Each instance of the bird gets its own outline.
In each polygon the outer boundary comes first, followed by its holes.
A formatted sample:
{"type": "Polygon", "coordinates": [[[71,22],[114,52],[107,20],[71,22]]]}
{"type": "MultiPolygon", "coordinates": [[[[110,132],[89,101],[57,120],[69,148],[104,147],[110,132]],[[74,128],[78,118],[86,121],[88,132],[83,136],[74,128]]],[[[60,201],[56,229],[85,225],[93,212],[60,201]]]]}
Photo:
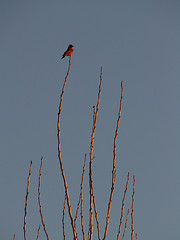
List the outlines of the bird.
{"type": "Polygon", "coordinates": [[[67,49],[62,56],[62,58],[60,59],[62,59],[66,56],[71,56],[74,50],[73,49],[74,46],[71,44],[70,44],[67,49]]]}

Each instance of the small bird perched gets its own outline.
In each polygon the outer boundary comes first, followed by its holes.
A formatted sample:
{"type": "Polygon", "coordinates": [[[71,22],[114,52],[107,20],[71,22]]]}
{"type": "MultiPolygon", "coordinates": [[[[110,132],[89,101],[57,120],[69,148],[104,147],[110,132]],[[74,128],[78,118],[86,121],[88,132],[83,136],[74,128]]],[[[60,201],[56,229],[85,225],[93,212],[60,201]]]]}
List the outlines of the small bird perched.
{"type": "Polygon", "coordinates": [[[62,56],[62,58],[61,59],[65,57],[66,56],[71,56],[74,50],[73,49],[74,46],[71,44],[70,44],[67,49],[62,56]]]}

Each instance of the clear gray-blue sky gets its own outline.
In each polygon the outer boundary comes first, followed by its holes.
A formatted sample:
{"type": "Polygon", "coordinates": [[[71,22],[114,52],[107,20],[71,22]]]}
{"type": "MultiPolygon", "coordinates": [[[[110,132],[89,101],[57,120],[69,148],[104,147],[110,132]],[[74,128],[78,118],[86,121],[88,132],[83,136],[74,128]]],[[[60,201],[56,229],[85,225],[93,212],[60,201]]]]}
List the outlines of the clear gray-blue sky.
{"type": "MultiPolygon", "coordinates": [[[[62,113],[62,156],[68,183],[73,213],[78,199],[80,177],[85,153],[89,155],[93,108],[97,101],[100,67],[103,67],[102,95],[95,139],[93,174],[97,206],[99,214],[101,233],[103,233],[111,183],[113,140],[120,98],[120,81],[124,80],[124,94],[122,116],[117,144],[117,175],[108,235],[106,239],[115,239],[118,228],[122,196],[128,170],[131,175],[125,212],[130,205],[132,190],[132,175],[136,176],[135,210],[134,217],[135,230],[138,234],[138,239],[179,239],[180,210],[179,206],[180,200],[180,70],[180,2],[176,0],[135,0],[112,2],[106,1],[87,3],[74,1],[66,3],[62,1],[10,1],[0,0],[0,151],[0,239],[12,239],[14,232],[17,240],[23,238],[23,222],[25,193],[30,160],[33,161],[27,220],[27,239],[35,239],[40,219],[38,211],[37,192],[38,174],[41,156],[44,156],[42,179],[42,205],[46,224],[51,239],[62,239],[61,221],[64,191],[57,155],[57,114],[60,94],[68,64],[68,58],[60,60],[62,54],[70,43],[74,45],[71,70],[65,92],[62,113]]],[[[89,203],[88,196],[86,195],[84,211],[87,233],[89,203]]],[[[67,238],[72,239],[69,217],[66,221],[67,238]]],[[[85,195],[88,194],[88,167],[85,174],[85,195]]],[[[40,239],[46,239],[41,228],[40,239]]],[[[131,239],[128,231],[125,239],[131,239]]]]}

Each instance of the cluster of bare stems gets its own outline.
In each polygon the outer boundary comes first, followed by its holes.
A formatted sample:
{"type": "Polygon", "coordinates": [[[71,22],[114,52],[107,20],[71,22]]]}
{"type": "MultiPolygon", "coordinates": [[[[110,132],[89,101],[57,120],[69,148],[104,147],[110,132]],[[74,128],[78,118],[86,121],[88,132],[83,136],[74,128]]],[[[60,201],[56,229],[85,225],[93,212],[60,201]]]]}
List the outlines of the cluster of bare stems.
{"type": "MultiPolygon", "coordinates": [[[[99,109],[100,101],[101,90],[102,80],[102,67],[101,67],[99,88],[98,95],[97,105],[93,107],[93,121],[91,139],[90,149],[89,168],[89,198],[90,202],[89,215],[89,226],[87,235],[87,240],[93,240],[93,214],[95,214],[95,217],[97,228],[98,239],[101,240],[101,239],[105,240],[107,237],[107,231],[108,233],[110,215],[114,190],[116,177],[116,144],[118,133],[119,125],[121,117],[121,113],[123,96],[123,83],[121,80],[121,92],[120,103],[117,122],[114,139],[113,156],[112,181],[109,200],[107,208],[107,212],[104,232],[101,236],[100,230],[100,226],[98,218],[98,214],[95,197],[94,191],[93,178],[92,167],[94,158],[93,154],[95,134],[98,113],[99,109]]],[[[84,163],[81,180],[79,200],[77,206],[74,219],[73,217],[68,189],[67,181],[65,175],[61,153],[61,140],[60,136],[61,126],[60,128],[61,113],[63,98],[64,93],[71,65],[71,57],[69,57],[69,64],[67,72],[60,97],[59,109],[58,114],[57,128],[58,134],[57,133],[58,141],[58,157],[65,190],[65,196],[63,208],[62,219],[63,239],[66,240],[65,225],[65,220],[64,222],[66,204],[67,204],[69,217],[70,219],[74,240],[78,240],[79,239],[76,225],[79,211],[80,208],[81,229],[82,235],[83,240],[86,239],[84,224],[83,211],[83,185],[85,169],[86,165],[87,156],[85,153],[84,163]]],[[[131,240],[133,240],[134,234],[134,207],[135,185],[135,176],[133,176],[133,188],[131,210],[128,209],[125,218],[124,217],[124,208],[127,190],[129,182],[130,175],[128,171],[126,184],[122,201],[120,219],[117,234],[117,240],[120,238],[120,234],[122,235],[121,239],[123,240],[127,229],[127,225],[129,213],[131,211],[131,240]],[[122,232],[121,231],[123,221],[123,217],[124,219],[124,228],[122,232]]],[[[42,156],[39,173],[38,197],[39,209],[42,226],[47,239],[50,240],[44,220],[42,211],[41,198],[40,200],[41,193],[40,189],[41,185],[41,176],[43,160],[42,156]]],[[[31,174],[32,162],[31,160],[29,171],[25,201],[24,218],[24,224],[23,228],[24,232],[24,239],[27,240],[26,231],[26,224],[27,208],[29,189],[30,180],[31,174]]],[[[38,240],[39,236],[40,228],[40,224],[37,231],[37,240],[38,240]]],[[[137,240],[137,232],[134,237],[137,240]]],[[[13,239],[15,240],[15,233],[13,239]]]]}

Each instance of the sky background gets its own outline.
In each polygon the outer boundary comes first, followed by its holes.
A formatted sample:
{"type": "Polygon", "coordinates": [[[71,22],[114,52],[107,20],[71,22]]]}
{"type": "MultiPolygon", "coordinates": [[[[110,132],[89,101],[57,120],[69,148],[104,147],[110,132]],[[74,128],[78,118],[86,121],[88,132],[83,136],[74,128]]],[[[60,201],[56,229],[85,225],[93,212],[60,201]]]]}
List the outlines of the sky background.
{"type": "MultiPolygon", "coordinates": [[[[41,156],[45,157],[42,172],[41,198],[44,217],[50,239],[62,239],[61,217],[64,198],[64,191],[57,153],[57,115],[60,95],[68,65],[68,58],[61,60],[61,56],[71,42],[74,46],[71,69],[66,87],[63,101],[61,126],[62,154],[64,167],[68,183],[73,215],[78,201],[82,168],[85,153],[89,155],[92,124],[93,105],[96,105],[100,72],[100,67],[103,67],[102,93],[95,137],[93,175],[95,192],[101,231],[101,237],[103,237],[107,207],[110,192],[113,150],[113,140],[120,101],[120,81],[123,80],[124,92],[122,115],[117,143],[116,181],[107,239],[115,239],[118,231],[121,203],[128,171],[130,172],[130,180],[125,207],[125,213],[131,205],[132,185],[132,176],[136,175],[135,198],[134,227],[139,239],[153,240],[179,239],[180,206],[180,80],[180,1],[176,0],[125,0],[109,3],[109,1],[95,1],[90,4],[83,1],[26,1],[10,1],[0,0],[0,154],[0,239],[13,239],[13,234],[16,233],[16,239],[23,239],[23,225],[25,194],[30,161],[33,161],[27,212],[27,239],[35,239],[40,221],[37,198],[38,174],[41,156]]],[[[87,163],[84,186],[84,217],[87,237],[89,204],[88,187],[88,163],[87,163]]],[[[73,239],[68,215],[66,211],[66,239],[73,239]]],[[[46,239],[42,227],[39,239],[46,239]]],[[[96,225],[94,221],[94,239],[97,239],[96,225]]],[[[128,230],[125,239],[130,239],[130,231],[128,230]]],[[[83,239],[80,231],[78,224],[79,239],[83,239]]]]}

